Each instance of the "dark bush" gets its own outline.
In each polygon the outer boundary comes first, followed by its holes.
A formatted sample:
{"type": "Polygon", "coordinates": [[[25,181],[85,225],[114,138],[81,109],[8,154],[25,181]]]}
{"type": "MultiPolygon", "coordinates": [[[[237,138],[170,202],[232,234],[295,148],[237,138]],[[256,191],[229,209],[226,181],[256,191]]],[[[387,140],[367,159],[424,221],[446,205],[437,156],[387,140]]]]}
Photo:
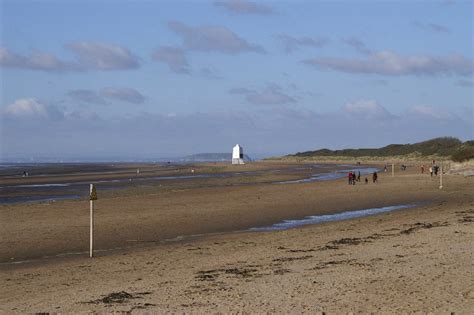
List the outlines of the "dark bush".
{"type": "Polygon", "coordinates": [[[474,145],[465,145],[463,146],[457,150],[455,152],[451,157],[453,161],[457,162],[461,162],[466,161],[470,159],[474,159],[474,145]]]}

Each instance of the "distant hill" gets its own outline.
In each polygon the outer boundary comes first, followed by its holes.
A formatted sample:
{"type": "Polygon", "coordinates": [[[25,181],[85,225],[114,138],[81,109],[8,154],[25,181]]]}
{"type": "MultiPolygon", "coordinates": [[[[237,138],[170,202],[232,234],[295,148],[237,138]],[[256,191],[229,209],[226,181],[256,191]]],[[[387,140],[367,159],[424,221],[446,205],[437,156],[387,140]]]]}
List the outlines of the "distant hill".
{"type": "Polygon", "coordinates": [[[335,150],[323,149],[313,151],[299,152],[293,155],[289,155],[286,157],[297,157],[301,158],[316,157],[338,157],[342,158],[353,157],[392,157],[396,156],[425,157],[435,156],[451,158],[455,161],[462,161],[474,158],[474,141],[469,141],[463,142],[456,138],[448,137],[438,138],[413,144],[393,144],[380,148],[350,149],[335,150]]]}
{"type": "MultiPolygon", "coordinates": [[[[185,162],[222,162],[226,161],[230,162],[232,159],[232,154],[230,153],[199,153],[201,154],[196,154],[187,156],[182,158],[181,160],[185,162]]],[[[244,154],[244,161],[250,161],[252,160],[249,156],[244,154]]]]}

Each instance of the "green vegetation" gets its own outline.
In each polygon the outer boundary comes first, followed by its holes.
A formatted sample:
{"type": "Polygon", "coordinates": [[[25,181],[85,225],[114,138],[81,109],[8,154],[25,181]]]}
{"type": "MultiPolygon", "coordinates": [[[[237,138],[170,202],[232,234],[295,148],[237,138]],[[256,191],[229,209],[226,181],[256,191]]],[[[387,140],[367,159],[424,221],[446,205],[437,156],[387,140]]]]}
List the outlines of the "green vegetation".
{"type": "Polygon", "coordinates": [[[474,159],[474,141],[467,141],[453,153],[451,157],[453,161],[457,162],[461,162],[466,161],[472,159],[474,159]]]}
{"type": "Polygon", "coordinates": [[[474,158],[474,140],[463,142],[456,138],[447,137],[437,138],[426,141],[413,144],[393,144],[380,148],[352,149],[335,150],[323,149],[313,151],[299,152],[294,155],[290,155],[286,157],[305,158],[323,157],[338,158],[376,157],[384,158],[397,156],[398,157],[416,157],[423,158],[437,156],[435,157],[451,158],[455,161],[462,161],[474,158]]]}

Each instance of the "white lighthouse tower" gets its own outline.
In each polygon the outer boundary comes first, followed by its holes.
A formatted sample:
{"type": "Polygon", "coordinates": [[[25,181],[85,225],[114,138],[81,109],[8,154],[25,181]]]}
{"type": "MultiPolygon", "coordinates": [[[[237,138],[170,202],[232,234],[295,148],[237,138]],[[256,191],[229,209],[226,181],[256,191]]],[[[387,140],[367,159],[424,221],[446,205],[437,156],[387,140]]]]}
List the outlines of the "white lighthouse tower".
{"type": "Polygon", "coordinates": [[[239,164],[245,164],[243,160],[243,148],[238,144],[237,144],[233,147],[232,158],[232,164],[236,165],[239,164]]]}

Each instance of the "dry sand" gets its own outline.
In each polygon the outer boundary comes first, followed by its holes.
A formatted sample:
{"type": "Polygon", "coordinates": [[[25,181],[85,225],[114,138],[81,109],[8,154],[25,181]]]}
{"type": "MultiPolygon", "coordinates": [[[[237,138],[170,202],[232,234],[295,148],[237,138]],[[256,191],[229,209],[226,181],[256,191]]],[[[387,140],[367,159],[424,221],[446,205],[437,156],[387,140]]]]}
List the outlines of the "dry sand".
{"type": "MultiPolygon", "coordinates": [[[[324,312],[389,313],[424,312],[469,314],[474,309],[473,262],[474,179],[454,175],[445,177],[445,188],[439,191],[436,179],[407,172],[394,178],[382,174],[379,184],[348,186],[345,180],[293,185],[258,185],[159,191],[150,190],[137,200],[135,194],[108,198],[98,205],[97,222],[98,247],[107,248],[137,243],[150,246],[103,253],[93,259],[81,255],[52,258],[23,264],[4,264],[0,266],[0,311],[5,313],[18,312],[112,312],[117,311],[202,313],[257,312],[307,313],[324,312]],[[225,233],[186,241],[162,243],[156,241],[180,235],[233,231],[270,224],[289,218],[300,218],[309,215],[408,203],[421,202],[419,207],[370,217],[315,225],[278,232],[225,233]]],[[[3,260],[37,257],[41,253],[52,255],[63,252],[87,250],[87,213],[78,213],[88,206],[86,201],[70,201],[44,205],[1,207],[2,227],[1,248],[3,260]]]]}

